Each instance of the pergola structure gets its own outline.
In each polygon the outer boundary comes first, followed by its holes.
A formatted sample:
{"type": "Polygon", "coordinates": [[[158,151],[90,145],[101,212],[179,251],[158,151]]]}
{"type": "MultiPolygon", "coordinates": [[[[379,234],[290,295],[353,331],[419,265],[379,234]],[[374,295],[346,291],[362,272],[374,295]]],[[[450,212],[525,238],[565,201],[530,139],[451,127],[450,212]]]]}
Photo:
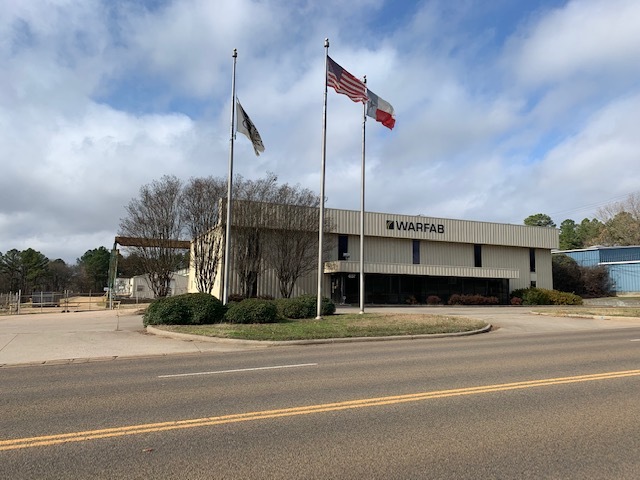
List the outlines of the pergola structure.
{"type": "Polygon", "coordinates": [[[113,304],[114,290],[117,273],[118,251],[118,245],[128,247],[158,247],[189,250],[191,246],[191,242],[187,240],[155,239],[130,237],[116,236],[110,258],[109,277],[109,307],[113,309],[113,304]]]}

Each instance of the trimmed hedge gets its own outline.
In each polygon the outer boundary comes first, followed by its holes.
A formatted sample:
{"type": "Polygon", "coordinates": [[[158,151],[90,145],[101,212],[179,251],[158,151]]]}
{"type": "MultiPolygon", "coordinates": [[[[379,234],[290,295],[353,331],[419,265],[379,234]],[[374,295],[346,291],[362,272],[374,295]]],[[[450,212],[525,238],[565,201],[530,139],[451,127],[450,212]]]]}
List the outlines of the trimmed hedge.
{"type": "MultiPolygon", "coordinates": [[[[305,295],[294,298],[274,300],[253,298],[231,301],[226,308],[216,297],[203,293],[192,293],[154,300],[149,306],[143,317],[144,326],[164,324],[175,325],[208,324],[225,322],[234,323],[275,323],[285,318],[294,319],[315,318],[317,313],[317,297],[313,295],[305,295]]],[[[322,298],[321,311],[323,316],[335,314],[336,307],[333,301],[327,298],[322,298]]]]}
{"type": "Polygon", "coordinates": [[[225,316],[225,322],[243,324],[256,323],[275,323],[279,321],[280,317],[278,314],[278,310],[274,301],[250,298],[239,302],[229,303],[225,316]]]}
{"type": "MultiPolygon", "coordinates": [[[[293,298],[280,299],[276,301],[277,308],[280,315],[286,318],[294,319],[313,318],[317,317],[317,296],[308,294],[293,298]]],[[[328,298],[323,297],[321,303],[321,315],[325,316],[334,314],[336,309],[335,303],[328,298]]]]}
{"type": "Polygon", "coordinates": [[[499,299],[493,296],[487,297],[481,295],[467,294],[462,295],[458,294],[454,294],[450,296],[448,301],[448,305],[495,305],[499,304],[499,299]]]}
{"type": "Polygon", "coordinates": [[[226,308],[222,304],[216,297],[205,293],[189,293],[176,296],[157,299],[152,302],[147,309],[143,317],[143,322],[144,326],[165,324],[174,325],[206,324],[219,323],[223,320],[226,308]]]}
{"type": "Polygon", "coordinates": [[[583,299],[579,296],[571,293],[534,287],[531,288],[515,290],[511,292],[512,303],[513,305],[513,299],[517,298],[522,299],[522,305],[583,305],[583,299]]]}

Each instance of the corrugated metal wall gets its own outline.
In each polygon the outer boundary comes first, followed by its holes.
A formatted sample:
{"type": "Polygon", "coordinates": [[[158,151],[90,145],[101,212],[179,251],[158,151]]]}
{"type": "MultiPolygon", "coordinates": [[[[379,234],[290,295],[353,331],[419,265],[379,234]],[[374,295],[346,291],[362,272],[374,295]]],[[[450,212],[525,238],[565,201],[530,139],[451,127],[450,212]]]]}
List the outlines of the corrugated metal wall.
{"type": "Polygon", "coordinates": [[[609,271],[609,275],[614,285],[614,288],[617,293],[631,293],[640,292],[640,263],[625,263],[621,264],[606,265],[609,271]]]}
{"type": "MultiPolygon", "coordinates": [[[[412,238],[446,242],[476,244],[485,244],[552,249],[558,249],[558,242],[559,230],[547,227],[532,227],[521,225],[502,224],[485,222],[458,220],[429,217],[366,212],[365,217],[365,236],[371,236],[391,238],[412,238]]],[[[359,235],[360,229],[360,211],[326,209],[326,216],[332,220],[335,227],[334,233],[343,234],[359,235]]]]}
{"type": "Polygon", "coordinates": [[[600,261],[600,251],[596,249],[591,249],[589,250],[583,250],[567,251],[557,252],[557,254],[564,254],[574,259],[580,266],[587,267],[597,266],[600,261]]]}
{"type": "Polygon", "coordinates": [[[634,246],[629,247],[604,248],[599,250],[600,256],[600,262],[604,263],[609,262],[615,262],[640,261],[640,247],[634,246]]]}
{"type": "MultiPolygon", "coordinates": [[[[367,212],[365,226],[365,272],[412,275],[453,276],[483,278],[508,278],[510,289],[530,287],[532,280],[541,288],[552,288],[551,259],[551,250],[558,246],[558,229],[503,224],[376,213],[367,212]],[[482,268],[474,267],[474,243],[482,246],[482,268]],[[413,265],[413,240],[420,240],[420,265],[413,265]],[[536,248],[536,272],[530,272],[529,253],[530,248],[536,248]]],[[[360,213],[355,211],[327,209],[327,216],[333,222],[334,228],[325,237],[325,241],[332,246],[328,261],[344,260],[338,258],[338,235],[348,235],[349,262],[339,262],[325,267],[327,272],[359,272],[360,246],[360,213]]],[[[277,279],[273,272],[268,271],[261,274],[258,281],[258,294],[279,297],[279,288],[277,279]]],[[[317,273],[311,273],[297,283],[294,295],[317,292],[317,273]]],[[[240,293],[240,284],[232,266],[230,285],[230,294],[240,293]]],[[[330,287],[330,275],[324,275],[323,288],[326,296],[330,287]]],[[[214,294],[222,296],[222,285],[218,280],[214,294]]],[[[190,276],[190,289],[194,288],[193,280],[190,276]]],[[[222,275],[223,267],[221,263],[218,278],[222,275]]]]}
{"type": "MultiPolygon", "coordinates": [[[[474,267],[474,248],[473,244],[455,244],[431,241],[421,241],[420,250],[420,263],[424,264],[435,265],[465,266],[470,267],[474,267]]],[[[411,249],[411,243],[409,243],[409,249],[411,249]]]]}

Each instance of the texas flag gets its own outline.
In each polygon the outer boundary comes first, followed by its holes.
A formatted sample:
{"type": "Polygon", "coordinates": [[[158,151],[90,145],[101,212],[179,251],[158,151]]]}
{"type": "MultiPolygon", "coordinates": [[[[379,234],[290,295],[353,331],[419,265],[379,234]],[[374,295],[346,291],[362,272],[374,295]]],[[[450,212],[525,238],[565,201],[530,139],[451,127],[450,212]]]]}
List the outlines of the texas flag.
{"type": "Polygon", "coordinates": [[[376,121],[381,123],[389,129],[393,129],[395,122],[395,115],[393,107],[386,101],[382,99],[368,89],[367,90],[368,101],[367,106],[367,116],[375,119],[376,121]]]}

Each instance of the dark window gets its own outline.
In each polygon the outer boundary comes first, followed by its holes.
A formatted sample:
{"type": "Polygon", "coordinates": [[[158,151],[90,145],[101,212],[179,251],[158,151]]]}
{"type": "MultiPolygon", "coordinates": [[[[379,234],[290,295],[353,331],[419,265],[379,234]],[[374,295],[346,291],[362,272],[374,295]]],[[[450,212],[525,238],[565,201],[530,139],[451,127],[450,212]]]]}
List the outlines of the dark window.
{"type": "Polygon", "coordinates": [[[532,288],[536,288],[537,284],[537,282],[535,281],[531,281],[531,286],[532,288]]]}
{"type": "Polygon", "coordinates": [[[530,248],[529,251],[530,268],[530,272],[535,272],[536,270],[535,250],[534,248],[530,248]]]}
{"type": "Polygon", "coordinates": [[[339,235],[338,240],[338,260],[342,261],[343,260],[347,260],[349,259],[348,250],[348,236],[346,235],[339,235]]]}
{"type": "Polygon", "coordinates": [[[420,241],[418,240],[413,240],[413,264],[420,264],[420,241]]]}
{"type": "Polygon", "coordinates": [[[477,267],[482,267],[482,246],[478,244],[474,244],[474,266],[477,267]]]}

